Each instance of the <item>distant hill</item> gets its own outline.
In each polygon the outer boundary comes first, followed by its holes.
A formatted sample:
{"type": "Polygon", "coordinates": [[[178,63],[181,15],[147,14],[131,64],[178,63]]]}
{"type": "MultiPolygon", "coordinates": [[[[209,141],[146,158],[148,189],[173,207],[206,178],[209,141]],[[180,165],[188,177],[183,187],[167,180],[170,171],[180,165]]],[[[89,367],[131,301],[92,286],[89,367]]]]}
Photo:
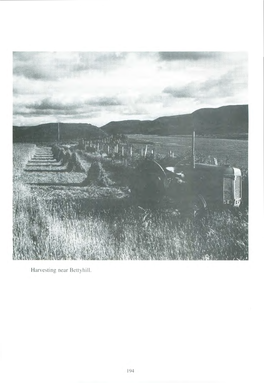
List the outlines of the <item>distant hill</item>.
{"type": "MultiPolygon", "coordinates": [[[[31,126],[23,127],[13,126],[13,142],[52,142],[57,141],[58,133],[58,123],[48,123],[35,126],[31,126]]],[[[107,134],[99,128],[93,125],[84,123],[60,123],[60,140],[63,141],[76,140],[83,139],[87,140],[95,138],[99,138],[107,136],[107,134]]]]}
{"type": "MultiPolygon", "coordinates": [[[[197,110],[190,114],[162,117],[152,120],[135,120],[113,121],[100,128],[90,124],[82,123],[60,123],[60,140],[64,141],[84,139],[86,140],[105,137],[110,134],[154,134],[163,136],[178,135],[190,135],[194,129],[199,136],[209,136],[231,138],[247,138],[248,130],[248,105],[233,105],[231,106],[225,106],[217,108],[206,108],[197,110]]],[[[13,142],[52,142],[57,141],[58,133],[58,123],[49,123],[36,126],[21,127],[13,126],[13,142]]]]}
{"type": "Polygon", "coordinates": [[[217,108],[208,108],[200,109],[190,114],[179,115],[166,117],[161,117],[152,121],[128,120],[109,123],[100,128],[109,134],[117,133],[130,134],[155,134],[164,136],[175,135],[182,135],[191,134],[194,129],[198,135],[226,137],[246,137],[248,132],[248,105],[236,105],[232,106],[225,106],[217,108]]]}

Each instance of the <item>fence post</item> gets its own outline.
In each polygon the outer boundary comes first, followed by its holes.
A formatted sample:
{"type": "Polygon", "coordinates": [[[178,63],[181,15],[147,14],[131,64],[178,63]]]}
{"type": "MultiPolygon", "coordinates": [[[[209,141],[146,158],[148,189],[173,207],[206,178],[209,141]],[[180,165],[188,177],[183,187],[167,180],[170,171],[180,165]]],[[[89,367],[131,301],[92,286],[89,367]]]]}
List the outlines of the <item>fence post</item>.
{"type": "Polygon", "coordinates": [[[144,156],[146,159],[148,149],[148,145],[146,144],[144,156]]]}

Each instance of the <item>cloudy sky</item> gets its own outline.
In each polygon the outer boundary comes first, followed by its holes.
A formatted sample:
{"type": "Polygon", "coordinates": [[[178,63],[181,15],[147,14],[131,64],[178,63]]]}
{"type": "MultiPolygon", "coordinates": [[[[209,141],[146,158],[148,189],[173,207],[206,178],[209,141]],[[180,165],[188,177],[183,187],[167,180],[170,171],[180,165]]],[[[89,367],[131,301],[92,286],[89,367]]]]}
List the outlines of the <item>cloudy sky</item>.
{"type": "Polygon", "coordinates": [[[219,107],[224,105],[247,104],[247,71],[248,67],[247,54],[242,52],[13,52],[13,124],[18,126],[33,125],[49,122],[82,122],[94,124],[99,127],[111,121],[125,120],[130,119],[151,120],[159,117],[190,113],[200,108],[207,107],[219,107]]]}

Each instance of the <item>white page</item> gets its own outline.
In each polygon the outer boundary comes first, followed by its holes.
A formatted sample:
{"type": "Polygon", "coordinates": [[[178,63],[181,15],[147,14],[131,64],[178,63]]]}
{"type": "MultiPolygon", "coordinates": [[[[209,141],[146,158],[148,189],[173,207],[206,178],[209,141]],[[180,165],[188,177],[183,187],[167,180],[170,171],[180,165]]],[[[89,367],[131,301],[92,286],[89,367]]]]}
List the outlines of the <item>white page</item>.
{"type": "Polygon", "coordinates": [[[263,87],[262,54],[263,40],[262,1],[170,1],[135,2],[115,1],[0,2],[1,59],[2,157],[4,176],[1,189],[2,215],[1,287],[0,378],[5,383],[48,383],[125,382],[231,383],[261,382],[263,378],[261,347],[263,343],[263,193],[263,87]],[[31,267],[83,267],[83,262],[65,261],[12,261],[12,51],[164,51],[247,51],[249,59],[249,170],[250,184],[249,261],[215,262],[149,261],[119,262],[85,261],[85,267],[91,267],[92,273],[64,275],[30,273],[31,267]],[[127,369],[134,369],[134,373],[128,373],[127,369]]]}

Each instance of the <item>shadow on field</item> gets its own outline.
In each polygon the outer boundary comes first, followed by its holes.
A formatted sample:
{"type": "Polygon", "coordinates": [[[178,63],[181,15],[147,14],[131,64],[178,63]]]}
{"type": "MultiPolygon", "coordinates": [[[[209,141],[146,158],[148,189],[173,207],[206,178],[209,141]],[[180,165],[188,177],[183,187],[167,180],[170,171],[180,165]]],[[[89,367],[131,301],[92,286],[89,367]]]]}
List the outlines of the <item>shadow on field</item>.
{"type": "MultiPolygon", "coordinates": [[[[122,195],[107,195],[108,188],[100,188],[96,190],[93,187],[85,186],[81,184],[52,184],[55,186],[66,186],[68,187],[72,185],[84,192],[86,194],[81,194],[70,200],[71,209],[76,213],[79,218],[85,218],[89,216],[103,216],[108,218],[119,217],[121,220],[126,219],[132,214],[133,218],[136,216],[147,217],[157,217],[165,214],[168,216],[179,217],[179,212],[175,204],[166,202],[160,203],[151,201],[147,203],[134,198],[128,191],[122,191],[122,195]]],[[[69,199],[57,196],[48,201],[49,207],[53,206],[57,213],[62,212],[66,209],[67,211],[69,204],[69,199]]],[[[39,186],[45,186],[45,184],[36,184],[39,186]]]]}
{"type": "Polygon", "coordinates": [[[28,163],[26,168],[37,167],[50,167],[48,166],[55,167],[60,167],[58,166],[62,167],[62,164],[61,163],[53,162],[55,163],[50,162],[52,163],[45,163],[41,162],[39,163],[30,163],[30,164],[28,163]]]}
{"type": "Polygon", "coordinates": [[[57,173],[66,172],[70,171],[67,168],[63,169],[42,169],[39,168],[35,169],[24,169],[25,172],[46,172],[53,173],[51,172],[57,173]]]}
{"type": "Polygon", "coordinates": [[[57,186],[72,187],[86,187],[87,185],[82,182],[80,183],[27,183],[27,185],[34,186],[49,186],[49,187],[53,186],[57,186]]]}
{"type": "Polygon", "coordinates": [[[49,163],[56,163],[60,162],[54,159],[38,159],[36,160],[32,160],[28,161],[27,165],[37,164],[42,163],[44,164],[49,163]]]}

